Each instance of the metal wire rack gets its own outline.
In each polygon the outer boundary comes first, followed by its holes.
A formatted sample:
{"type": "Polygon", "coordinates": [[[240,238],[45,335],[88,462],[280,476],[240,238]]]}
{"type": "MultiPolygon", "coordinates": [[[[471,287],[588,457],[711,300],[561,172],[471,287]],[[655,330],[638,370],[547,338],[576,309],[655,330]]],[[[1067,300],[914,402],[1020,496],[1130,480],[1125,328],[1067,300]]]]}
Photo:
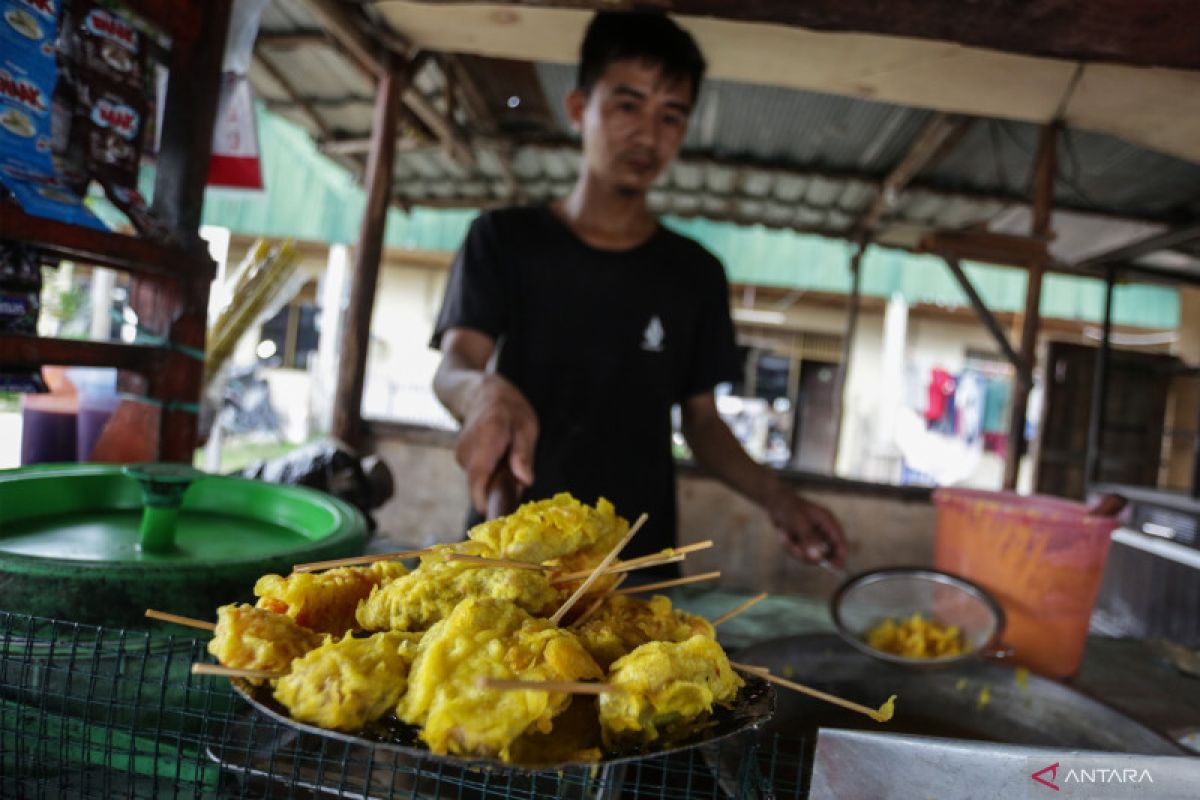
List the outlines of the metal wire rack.
{"type": "Polygon", "coordinates": [[[436,757],[416,759],[373,747],[303,733],[257,714],[235,695],[226,680],[190,675],[190,664],[205,658],[205,642],[156,632],[97,627],[0,612],[0,798],[274,798],[279,797],[432,798],[577,798],[590,800],[635,797],[688,800],[695,798],[801,798],[807,795],[806,781],[811,755],[805,740],[756,733],[669,756],[650,757],[626,765],[531,773],[469,769],[436,757]]]}

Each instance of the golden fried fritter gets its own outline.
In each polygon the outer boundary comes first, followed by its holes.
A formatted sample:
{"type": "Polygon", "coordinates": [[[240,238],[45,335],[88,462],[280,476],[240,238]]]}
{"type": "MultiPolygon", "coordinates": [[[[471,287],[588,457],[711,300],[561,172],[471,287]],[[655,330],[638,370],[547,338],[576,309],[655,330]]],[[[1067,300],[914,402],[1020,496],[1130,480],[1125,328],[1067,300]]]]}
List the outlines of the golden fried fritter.
{"type": "Polygon", "coordinates": [[[512,514],[482,523],[468,531],[469,539],[487,544],[500,557],[536,563],[541,563],[578,553],[583,562],[578,565],[563,565],[566,570],[588,569],[587,559],[599,552],[595,563],[617,544],[629,529],[627,521],[617,515],[611,503],[603,498],[598,499],[595,509],[582,503],[567,493],[560,493],[549,499],[523,504],[512,514]]]}
{"type": "Polygon", "coordinates": [[[553,626],[546,620],[533,618],[509,601],[469,597],[424,635],[410,673],[408,691],[399,701],[397,715],[405,722],[423,727],[421,737],[434,753],[510,759],[510,745],[524,733],[551,731],[554,717],[566,708],[571,699],[569,694],[533,690],[499,691],[477,687],[479,677],[528,680],[576,680],[601,678],[603,673],[571,632],[553,626]]]}
{"type": "Polygon", "coordinates": [[[600,720],[605,744],[622,745],[631,742],[645,744],[686,733],[696,722],[703,720],[717,703],[724,704],[731,702],[744,682],[732,669],[721,646],[711,638],[698,635],[682,642],[652,642],[642,645],[612,664],[608,681],[623,691],[602,694],[598,702],[600,720]]]}
{"type": "Polygon", "coordinates": [[[297,720],[336,730],[355,731],[391,710],[406,689],[408,671],[414,656],[419,635],[396,632],[385,632],[362,638],[346,636],[338,640],[331,639],[292,662],[289,674],[276,682],[274,696],[297,720]]]}
{"type": "Polygon", "coordinates": [[[223,666],[279,672],[287,671],[293,660],[322,644],[321,635],[299,625],[288,616],[245,604],[231,604],[218,608],[218,620],[213,638],[208,644],[208,650],[223,666]]]}
{"type": "Polygon", "coordinates": [[[715,630],[707,619],[672,608],[669,598],[657,595],[646,601],[625,595],[612,595],[605,599],[599,610],[576,630],[585,648],[605,670],[615,661],[643,644],[654,641],[682,642],[698,634],[715,640],[715,630]]]}
{"type": "Polygon", "coordinates": [[[407,574],[408,570],[398,561],[379,561],[364,567],[344,567],[317,573],[294,573],[286,577],[271,574],[262,576],[255,584],[254,592],[259,598],[257,606],[292,617],[299,624],[312,630],[339,636],[356,627],[355,612],[358,605],[375,588],[407,574]]]}
{"type": "Polygon", "coordinates": [[[357,614],[357,624],[366,630],[423,631],[448,616],[461,601],[468,598],[490,598],[510,601],[528,612],[540,615],[550,613],[560,601],[561,593],[551,584],[549,573],[541,571],[483,566],[473,563],[445,559],[448,552],[495,557],[495,553],[486,544],[469,541],[440,547],[423,557],[419,568],[374,590],[360,605],[357,614]]]}

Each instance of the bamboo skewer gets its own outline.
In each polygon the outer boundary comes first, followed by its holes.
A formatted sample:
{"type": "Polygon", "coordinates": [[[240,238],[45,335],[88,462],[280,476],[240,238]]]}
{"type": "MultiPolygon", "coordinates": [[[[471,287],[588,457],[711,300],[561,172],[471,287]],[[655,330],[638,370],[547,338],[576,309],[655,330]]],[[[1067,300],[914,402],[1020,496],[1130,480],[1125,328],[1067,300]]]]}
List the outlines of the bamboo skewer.
{"type": "Polygon", "coordinates": [[[721,615],[712,621],[712,625],[715,627],[739,615],[768,597],[768,593],[763,592],[741,603],[726,613],[721,615]]]}
{"type": "Polygon", "coordinates": [[[215,631],[216,624],[202,620],[186,617],[159,611],[152,609],[146,609],[145,616],[149,618],[190,627],[210,631],[215,631]]]}
{"type": "Polygon", "coordinates": [[[648,515],[644,512],[629,530],[619,543],[611,550],[584,581],[554,614],[550,619],[551,623],[556,626],[560,624],[563,617],[585,593],[619,554],[648,519],[648,515]]]}
{"type": "MultiPolygon", "coordinates": [[[[681,553],[668,557],[664,557],[657,560],[639,564],[632,561],[622,562],[608,568],[602,575],[611,575],[624,573],[645,568],[683,561],[687,557],[681,553]]],[[[588,570],[573,573],[569,573],[553,578],[551,584],[561,584],[574,582],[586,577],[592,572],[588,570]]]]}
{"type": "Polygon", "coordinates": [[[633,594],[691,584],[719,578],[721,574],[719,570],[698,575],[635,586],[624,588],[614,592],[614,594],[633,594]]]}
{"type": "Polygon", "coordinates": [[[192,663],[191,674],[222,677],[256,679],[276,679],[284,677],[289,673],[243,668],[227,667],[219,664],[201,663],[192,663]]]}
{"type": "Polygon", "coordinates": [[[553,569],[538,563],[528,562],[509,559],[489,558],[478,556],[451,552],[446,555],[447,560],[473,563],[481,566],[518,569],[547,571],[553,569]]]}
{"type": "MultiPolygon", "coordinates": [[[[671,552],[664,551],[619,562],[608,569],[607,574],[622,572],[669,563],[673,563],[693,552],[710,548],[714,545],[712,539],[676,548],[670,548],[671,552]]],[[[555,578],[554,582],[570,582],[585,578],[590,574],[592,570],[582,570],[570,573],[566,573],[555,578]]]]}
{"type": "Polygon", "coordinates": [[[621,574],[610,589],[600,594],[592,603],[571,625],[574,629],[583,625],[592,615],[596,613],[606,600],[627,578],[628,574],[621,574]]]}
{"type": "Polygon", "coordinates": [[[592,694],[596,695],[621,691],[619,687],[610,684],[573,681],[534,681],[487,678],[482,676],[477,679],[476,684],[478,688],[505,691],[519,691],[528,690],[577,694],[592,694]]]}
{"type": "Polygon", "coordinates": [[[429,552],[433,548],[422,548],[424,549],[402,551],[378,554],[370,554],[362,556],[293,565],[293,572],[310,572],[348,566],[354,566],[373,563],[379,561],[391,561],[421,556],[429,552]]]}
{"type": "Polygon", "coordinates": [[[746,665],[730,661],[730,665],[741,670],[758,675],[766,680],[826,702],[863,714],[879,722],[879,711],[865,706],[821,691],[808,686],[773,675],[768,669],[760,666],[746,665]]]}

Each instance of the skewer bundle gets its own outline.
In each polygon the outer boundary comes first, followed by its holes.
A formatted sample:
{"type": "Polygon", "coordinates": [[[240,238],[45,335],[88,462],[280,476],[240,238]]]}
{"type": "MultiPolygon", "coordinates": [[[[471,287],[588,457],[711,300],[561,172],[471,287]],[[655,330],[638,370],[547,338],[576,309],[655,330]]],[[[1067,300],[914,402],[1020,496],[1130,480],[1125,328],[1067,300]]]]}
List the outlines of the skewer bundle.
{"type": "MultiPolygon", "coordinates": [[[[530,758],[530,743],[544,740],[560,717],[573,706],[572,718],[594,721],[572,751],[576,760],[598,760],[601,743],[644,746],[694,730],[719,705],[730,704],[743,684],[715,639],[714,623],[674,609],[665,596],[642,601],[633,594],[714,579],[718,572],[642,586],[620,587],[631,571],[681,561],[690,553],[711,547],[711,540],[622,562],[617,557],[646,520],[628,526],[603,499],[593,508],[562,494],[471,530],[465,543],[297,566],[292,576],[264,576],[256,587],[258,606],[222,606],[216,625],[152,611],[147,616],[215,631],[209,649],[221,665],[195,664],[197,674],[223,675],[265,684],[297,720],[351,732],[390,712],[422,729],[422,738],[434,753],[513,760],[530,758]],[[412,572],[390,559],[421,558],[412,572]]],[[[762,594],[716,619],[719,625],[762,599],[762,594]]]]}

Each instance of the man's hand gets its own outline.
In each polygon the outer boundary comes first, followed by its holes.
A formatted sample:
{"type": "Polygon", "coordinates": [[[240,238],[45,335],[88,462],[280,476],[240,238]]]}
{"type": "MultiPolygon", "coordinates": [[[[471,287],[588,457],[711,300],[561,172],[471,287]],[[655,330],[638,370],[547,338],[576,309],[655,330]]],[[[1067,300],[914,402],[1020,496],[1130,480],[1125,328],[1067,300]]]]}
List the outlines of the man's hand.
{"type": "Polygon", "coordinates": [[[795,556],[811,563],[827,560],[836,566],[843,566],[846,555],[846,541],[844,533],[835,516],[826,508],[803,498],[779,482],[767,498],[766,509],[773,524],[784,535],[788,548],[795,556]]]}
{"type": "Polygon", "coordinates": [[[499,465],[506,458],[510,469],[523,488],[532,484],[534,453],[538,432],[536,414],[526,399],[516,387],[498,374],[483,375],[467,407],[456,449],[456,460],[467,474],[471,502],[480,513],[486,513],[489,484],[499,465]]]}

